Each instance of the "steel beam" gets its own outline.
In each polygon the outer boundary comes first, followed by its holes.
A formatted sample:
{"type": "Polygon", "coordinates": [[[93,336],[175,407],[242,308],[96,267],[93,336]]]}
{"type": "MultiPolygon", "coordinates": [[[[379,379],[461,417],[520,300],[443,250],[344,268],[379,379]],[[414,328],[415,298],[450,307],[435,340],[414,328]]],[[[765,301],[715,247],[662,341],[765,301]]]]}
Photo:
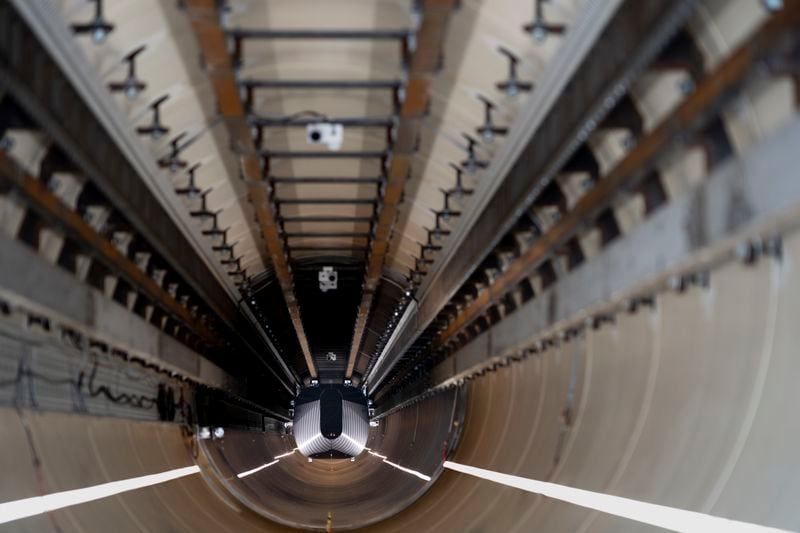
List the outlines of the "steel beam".
{"type": "Polygon", "coordinates": [[[273,183],[302,184],[382,184],[386,179],[382,177],[309,177],[305,176],[301,177],[282,177],[270,176],[265,179],[273,183]]]}
{"type": "Polygon", "coordinates": [[[43,218],[83,245],[89,248],[88,252],[92,258],[101,262],[113,273],[128,282],[134,290],[143,294],[152,304],[165,311],[173,318],[206,343],[212,346],[221,346],[221,339],[213,332],[174,297],[137,266],[135,262],[122,253],[85,221],[81,215],[67,207],[47,187],[44,183],[29,175],[11,159],[4,150],[0,150],[0,182],[12,188],[24,198],[27,206],[35,211],[43,218]]]}
{"type": "Polygon", "coordinates": [[[301,251],[347,251],[366,252],[367,248],[363,246],[345,245],[340,246],[334,245],[320,245],[316,246],[311,245],[307,246],[289,246],[288,248],[290,252],[301,251]]]}
{"type": "Polygon", "coordinates": [[[264,127],[305,127],[311,124],[316,124],[322,121],[333,123],[340,124],[344,127],[355,128],[385,128],[392,127],[395,123],[397,119],[393,116],[359,117],[328,117],[322,118],[314,116],[303,116],[299,117],[283,116],[271,117],[255,115],[250,115],[248,119],[249,123],[255,126],[264,127]]]}
{"type": "Polygon", "coordinates": [[[685,20],[695,0],[619,0],[590,3],[576,21],[554,60],[564,67],[540,83],[519,118],[520,129],[512,131],[485,173],[495,178],[479,184],[463,217],[432,266],[417,294],[419,305],[412,313],[384,360],[383,368],[373,370],[370,386],[373,391],[404,353],[426,329],[474,271],[510,230],[520,217],[616,103],[626,92],[626,88],[658,53],[685,20]]]}
{"type": "Polygon", "coordinates": [[[282,205],[304,205],[308,204],[313,205],[337,205],[341,204],[346,205],[371,205],[376,203],[378,199],[362,198],[294,198],[288,199],[274,198],[274,203],[279,206],[282,205]]]}
{"type": "Polygon", "coordinates": [[[318,40],[403,40],[412,34],[411,30],[401,29],[373,30],[330,30],[308,29],[293,29],[289,30],[267,29],[262,30],[254,29],[234,29],[227,31],[227,35],[235,39],[256,39],[260,40],[289,39],[318,40]]]}
{"type": "Polygon", "coordinates": [[[347,90],[354,89],[384,89],[395,90],[402,86],[402,82],[398,80],[300,80],[278,79],[269,80],[263,79],[247,79],[240,81],[240,84],[247,89],[285,89],[312,90],[321,89],[347,90]]]}
{"type": "MultiPolygon", "coordinates": [[[[797,148],[800,144],[800,121],[796,117],[792,122],[743,154],[722,164],[701,184],[669,203],[620,241],[613,244],[461,348],[433,369],[430,382],[422,394],[446,387],[510,357],[517,357],[535,342],[569,328],[582,327],[588,318],[625,310],[629,302],[665,290],[669,278],[709,270],[734,259],[738,245],[749,240],[769,239],[800,230],[800,183],[794,172],[797,148]]],[[[410,398],[388,400],[379,404],[380,418],[421,396],[410,398]]]]}
{"type": "MultiPolygon", "coordinates": [[[[64,46],[63,28],[51,28],[52,7],[42,8],[39,2],[0,2],[0,18],[4,29],[0,34],[0,84],[62,150],[76,166],[130,222],[135,230],[221,319],[234,329],[242,322],[231,294],[224,289],[219,277],[212,272],[210,262],[200,255],[198,239],[191,240],[186,225],[181,225],[165,207],[166,201],[156,195],[145,181],[155,179],[147,174],[154,165],[149,154],[142,155],[143,147],[127,145],[125,135],[120,132],[129,126],[114,122],[116,105],[108,96],[108,91],[100,85],[100,97],[91,96],[96,87],[80,77],[83,59],[72,51],[72,33],[68,34],[69,46],[64,46]],[[148,163],[141,162],[144,157],[151,159],[148,163]]],[[[86,79],[94,79],[94,74],[86,73],[86,79]]]]}
{"type": "Polygon", "coordinates": [[[406,182],[411,172],[411,164],[418,141],[420,125],[429,107],[429,77],[439,69],[447,24],[452,11],[456,5],[456,0],[425,0],[419,5],[422,22],[416,36],[416,47],[410,59],[404,100],[401,105],[395,145],[387,174],[387,180],[368,253],[368,260],[361,301],[359,305],[346,370],[346,377],[351,378],[362,342],[375,292],[382,275],[382,271],[406,182]]]}
{"type": "Polygon", "coordinates": [[[638,141],[636,146],[556,223],[519,257],[515,260],[484,290],[451,321],[434,342],[435,346],[442,345],[495,304],[528,277],[556,250],[594,219],[602,210],[608,208],[622,190],[631,190],[639,179],[651,169],[657,157],[679,136],[686,136],[701,129],[726,97],[730,96],[745,80],[755,66],[785,44],[784,37],[800,29],[800,6],[793,4],[784,7],[766,23],[740,48],[732,54],[711,73],[703,78],[689,96],[653,130],[638,141]]]}
{"type": "Polygon", "coordinates": [[[232,61],[228,50],[226,33],[221,23],[218,3],[214,0],[184,0],[186,11],[201,50],[204,62],[216,96],[219,110],[227,127],[232,145],[239,155],[241,174],[247,185],[250,201],[254,207],[276,276],[280,284],[295,331],[311,377],[316,379],[317,371],[311,353],[295,295],[291,269],[267,187],[262,176],[261,164],[251,135],[246,113],[240,94],[232,61]]]}
{"type": "Polygon", "coordinates": [[[304,216],[286,216],[280,215],[279,219],[281,223],[369,223],[373,221],[373,218],[368,216],[316,216],[312,215],[304,216]]]}
{"type": "MultiPolygon", "coordinates": [[[[220,266],[197,227],[172,191],[172,186],[163,180],[149,151],[139,142],[126,117],[103,84],[99,81],[75,42],[73,34],[53,8],[42,3],[15,0],[0,3],[0,22],[5,30],[0,33],[0,91],[8,90],[15,100],[63,151],[76,166],[76,170],[97,187],[113,209],[123,214],[134,230],[180,279],[229,330],[239,332],[244,346],[263,363],[264,346],[254,348],[247,340],[251,327],[260,328],[257,323],[247,321],[235,306],[236,288],[220,266]],[[24,49],[26,53],[23,57],[17,52],[24,49]]],[[[268,363],[267,371],[274,372],[268,363]]]]}

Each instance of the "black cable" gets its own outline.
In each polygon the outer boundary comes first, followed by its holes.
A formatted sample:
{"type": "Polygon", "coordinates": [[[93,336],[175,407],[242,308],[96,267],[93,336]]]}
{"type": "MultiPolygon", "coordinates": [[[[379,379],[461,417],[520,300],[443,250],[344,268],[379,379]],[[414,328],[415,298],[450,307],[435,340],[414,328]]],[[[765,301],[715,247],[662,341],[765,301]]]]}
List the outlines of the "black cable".
{"type": "MultiPolygon", "coordinates": [[[[105,396],[111,402],[118,405],[129,405],[133,407],[150,410],[157,405],[158,399],[142,395],[124,393],[114,394],[106,385],[93,386],[99,366],[99,361],[95,360],[87,385],[87,389],[91,397],[105,396]]],[[[69,385],[73,387],[78,394],[82,394],[85,372],[82,370],[77,381],[67,378],[52,378],[25,368],[20,368],[15,378],[0,381],[0,388],[19,385],[26,379],[38,380],[54,386],[69,385]]]]}
{"type": "Polygon", "coordinates": [[[322,122],[329,122],[330,120],[328,116],[322,113],[316,111],[310,110],[303,110],[280,118],[280,123],[285,124],[291,124],[296,120],[305,117],[318,118],[322,122]]]}
{"type": "MultiPolygon", "coordinates": [[[[96,388],[94,386],[94,382],[99,365],[98,360],[95,360],[87,385],[87,389],[91,397],[96,397],[102,395],[114,404],[123,405],[129,405],[133,407],[145,409],[152,409],[157,403],[157,398],[150,397],[142,395],[125,393],[115,394],[105,385],[101,385],[96,388]]],[[[80,391],[85,374],[82,370],[78,382],[78,387],[80,391]]]]}

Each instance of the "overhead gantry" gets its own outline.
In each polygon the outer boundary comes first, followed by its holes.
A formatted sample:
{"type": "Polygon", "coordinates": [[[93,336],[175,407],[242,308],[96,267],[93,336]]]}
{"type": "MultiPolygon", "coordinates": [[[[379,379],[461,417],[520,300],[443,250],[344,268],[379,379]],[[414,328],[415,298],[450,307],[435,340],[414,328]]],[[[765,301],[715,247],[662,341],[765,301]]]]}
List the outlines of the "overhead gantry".
{"type": "Polygon", "coordinates": [[[494,2],[318,2],[312,14],[291,0],[260,3],[146,0],[154,10],[92,0],[82,12],[14,0],[0,10],[0,222],[0,420],[0,466],[16,483],[0,485],[1,527],[40,530],[118,528],[187,530],[556,531],[728,530],[787,531],[800,529],[795,503],[799,494],[796,337],[800,195],[793,164],[800,141],[797,67],[800,2],[654,0],[494,2]],[[342,459],[299,439],[323,426],[293,433],[297,389],[307,385],[354,394],[370,418],[368,435],[332,428],[342,459]],[[318,124],[340,124],[348,131],[339,148],[328,151],[305,136],[318,124]],[[336,288],[323,291],[318,277],[328,266],[338,273],[336,288]],[[62,503],[91,484],[95,501],[62,503]],[[29,496],[46,506],[16,516],[29,496]]]}
{"type": "Polygon", "coordinates": [[[345,377],[351,379],[373,303],[373,296],[381,279],[387,252],[398,215],[398,208],[403,199],[406,182],[412,171],[411,165],[414,153],[420,141],[420,123],[429,107],[429,84],[426,77],[438,69],[443,59],[443,47],[446,25],[455,2],[451,0],[429,0],[421,3],[420,9],[421,25],[415,36],[415,46],[408,63],[402,103],[393,134],[395,139],[376,220],[373,228],[361,298],[356,317],[355,327],[348,357],[345,377]]]}

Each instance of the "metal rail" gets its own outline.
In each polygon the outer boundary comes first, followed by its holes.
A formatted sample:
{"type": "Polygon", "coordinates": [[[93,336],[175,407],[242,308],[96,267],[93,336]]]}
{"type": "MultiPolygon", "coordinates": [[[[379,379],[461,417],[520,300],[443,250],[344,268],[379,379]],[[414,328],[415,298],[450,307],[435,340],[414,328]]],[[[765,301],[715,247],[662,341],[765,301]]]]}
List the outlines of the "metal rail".
{"type": "Polygon", "coordinates": [[[371,205],[376,203],[376,199],[366,198],[294,198],[288,199],[274,198],[274,203],[279,206],[282,205],[304,205],[308,204],[313,205],[337,205],[341,204],[346,205],[371,205]]]}
{"type": "Polygon", "coordinates": [[[255,209],[276,276],[279,282],[310,376],[316,378],[317,372],[300,314],[295,294],[291,270],[277,220],[262,173],[260,161],[250,131],[250,127],[241,97],[232,59],[228,51],[226,30],[222,27],[217,1],[213,0],[185,0],[186,12],[202,52],[205,65],[217,98],[219,110],[228,129],[232,145],[238,147],[241,152],[240,161],[241,174],[247,185],[249,198],[255,209]]]}
{"type": "Polygon", "coordinates": [[[227,35],[235,39],[256,39],[260,40],[275,39],[331,40],[402,40],[410,36],[413,32],[405,29],[385,30],[329,30],[307,29],[280,30],[275,29],[233,29],[226,32],[227,35]]]}
{"type": "MultiPolygon", "coordinates": [[[[127,120],[94,75],[73,40],[73,36],[53,10],[34,3],[15,0],[0,5],[0,18],[7,32],[0,32],[0,85],[54,143],[51,149],[63,152],[81,175],[99,192],[91,201],[108,208],[115,218],[119,217],[135,240],[137,249],[156,258],[178,293],[189,296],[198,316],[210,319],[207,326],[214,329],[217,338],[221,340],[227,331],[235,331],[240,335],[225,344],[223,351],[245,351],[252,354],[274,375],[273,365],[264,359],[265,348],[252,333],[261,327],[240,313],[235,303],[236,290],[207,246],[199,228],[191,224],[188,212],[171,210],[179,198],[166,195],[151,155],[129,130],[127,120]],[[26,49],[25,57],[8,51],[26,49]]],[[[235,360],[223,362],[229,370],[240,363],[235,360]]],[[[179,338],[189,330],[183,326],[174,337],[179,338]]],[[[278,354],[267,346],[267,351],[278,360],[278,354]]],[[[162,307],[156,306],[158,316],[163,314],[162,307]]]]}
{"type": "Polygon", "coordinates": [[[278,151],[262,150],[258,153],[263,157],[274,159],[386,159],[390,153],[386,151],[278,151]]]}
{"type": "Polygon", "coordinates": [[[305,127],[309,125],[318,123],[322,121],[332,123],[340,124],[344,127],[375,128],[387,128],[392,126],[396,123],[396,118],[392,116],[362,117],[310,117],[306,116],[300,117],[271,117],[255,115],[250,115],[248,120],[252,125],[262,127],[305,127]]]}
{"type": "MultiPolygon", "coordinates": [[[[77,332],[90,343],[105,344],[109,353],[126,354],[129,359],[137,359],[166,371],[172,372],[206,386],[241,392],[242,388],[235,378],[196,352],[121,304],[107,298],[100,290],[85,284],[77,283],[74,273],[50,262],[31,247],[6,235],[0,235],[0,298],[11,303],[12,313],[35,315],[47,321],[52,329],[44,334],[53,342],[58,338],[50,333],[59,329],[77,332]]],[[[5,331],[0,319],[0,332],[11,334],[18,340],[31,334],[20,329],[18,323],[7,322],[5,331]]]]}
{"type": "Polygon", "coordinates": [[[543,81],[531,97],[529,108],[523,111],[525,126],[505,143],[487,171],[496,179],[486,181],[474,193],[469,208],[432,266],[417,294],[419,304],[396,337],[395,343],[387,348],[382,368],[373,368],[370,377],[370,390],[378,387],[402,356],[427,329],[482,262],[494,249],[602,119],[625,93],[632,80],[654,59],[687,17],[694,0],[622,0],[614,4],[601,2],[593,3],[568,36],[559,59],[570,68],[543,81]],[[586,43],[587,35],[594,38],[586,43]]]}
{"type": "Polygon", "coordinates": [[[98,260],[112,272],[129,283],[134,290],[141,293],[156,306],[163,310],[208,345],[220,347],[222,343],[218,336],[213,332],[174,297],[138,267],[136,263],[123,254],[107,239],[101,235],[78,214],[65,205],[41,182],[28,174],[10,158],[4,150],[0,150],[0,182],[11,187],[24,198],[28,206],[49,222],[87,248],[93,258],[98,260]]]}
{"type": "MultiPolygon", "coordinates": [[[[646,175],[661,155],[674,145],[676,139],[687,139],[701,131],[718,115],[722,107],[760,65],[770,65],[777,56],[779,64],[783,57],[792,56],[798,45],[798,30],[800,26],[800,4],[791,4],[772,16],[738,49],[701,80],[693,91],[649,133],[639,140],[636,146],[565,214],[517,258],[510,263],[485,289],[477,294],[438,334],[425,354],[429,354],[459,337],[466,328],[485,315],[513,291],[541,265],[571,238],[593,223],[597,216],[628,191],[633,191],[638,181],[646,175]]],[[[705,237],[700,245],[706,245],[705,237]]]]}
{"type": "Polygon", "coordinates": [[[368,232],[284,232],[284,236],[287,238],[362,238],[369,238],[371,234],[368,232]]]}
{"type": "Polygon", "coordinates": [[[278,217],[282,223],[371,223],[374,219],[369,216],[317,216],[313,215],[303,216],[282,216],[278,217]]]}
{"type": "Polygon", "coordinates": [[[367,248],[363,246],[345,245],[341,246],[333,245],[321,245],[317,246],[289,246],[289,252],[304,251],[347,251],[366,252],[367,248]]]}
{"type": "Polygon", "coordinates": [[[380,177],[292,177],[283,177],[269,176],[265,180],[275,183],[300,184],[380,184],[384,182],[386,178],[380,177]]]}
{"type": "Polygon", "coordinates": [[[697,130],[744,79],[759,62],[785,44],[784,36],[800,28],[800,10],[796,3],[788,5],[761,27],[746,43],[699,83],[694,91],[668,116],[648,134],[644,136],[622,160],[577,202],[575,206],[518,258],[509,265],[504,272],[463,309],[437,337],[434,346],[443,345],[532,274],[539,265],[570,238],[592,221],[620,195],[621,191],[631,190],[635,184],[653,165],[656,159],[676,138],[697,130]]]}
{"type": "Polygon", "coordinates": [[[405,87],[405,98],[401,105],[397,130],[396,141],[387,174],[387,180],[368,253],[368,263],[346,368],[346,378],[352,378],[357,356],[358,356],[376,289],[380,280],[394,224],[398,215],[405,185],[411,171],[411,164],[419,134],[420,124],[429,106],[429,76],[439,68],[447,23],[456,4],[455,0],[426,0],[420,4],[422,23],[416,35],[417,45],[409,62],[408,81],[405,87]]]}
{"type": "Polygon", "coordinates": [[[656,219],[646,220],[621,242],[604,250],[579,270],[572,272],[451,355],[431,370],[428,384],[419,384],[410,397],[393,396],[378,404],[376,420],[382,418],[431,394],[529,354],[546,339],[557,338],[564,332],[582,328],[594,317],[606,317],[631,310],[631,302],[656,302],[653,295],[669,289],[668,279],[684,277],[690,279],[698,272],[708,272],[736,258],[742,243],[773,242],[772,252],[780,251],[779,236],[798,230],[798,213],[800,209],[800,184],[793,171],[796,148],[800,143],[800,119],[795,118],[790,125],[766,139],[740,156],[723,163],[701,184],[662,208],[656,219]],[[698,246],[689,228],[707,228],[706,241],[698,246]],[[642,253],[642,249],[658,249],[658,253],[642,253]],[[732,226],[732,217],[739,221],[732,226]]]}
{"type": "Polygon", "coordinates": [[[278,79],[269,80],[263,79],[248,79],[240,81],[240,84],[247,89],[296,89],[300,90],[309,89],[333,89],[337,90],[364,89],[384,89],[395,90],[402,86],[402,82],[398,80],[300,80],[278,79]]]}

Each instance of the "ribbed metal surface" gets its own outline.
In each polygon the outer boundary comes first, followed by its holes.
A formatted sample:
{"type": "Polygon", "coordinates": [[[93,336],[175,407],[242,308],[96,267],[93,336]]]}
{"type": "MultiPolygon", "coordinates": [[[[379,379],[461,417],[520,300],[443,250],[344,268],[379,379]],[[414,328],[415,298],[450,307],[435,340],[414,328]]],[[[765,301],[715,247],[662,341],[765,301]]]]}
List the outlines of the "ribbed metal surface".
{"type": "Polygon", "coordinates": [[[369,427],[367,409],[363,404],[342,400],[342,433],[334,439],[328,439],[322,435],[320,427],[320,400],[299,404],[296,408],[293,427],[297,448],[303,455],[308,456],[334,451],[351,456],[357,456],[362,452],[367,440],[369,427]]]}
{"type": "Polygon", "coordinates": [[[321,434],[320,425],[320,402],[318,400],[296,406],[293,429],[298,449],[304,456],[309,456],[331,450],[329,441],[321,434]]]}
{"type": "Polygon", "coordinates": [[[343,412],[342,433],[334,442],[337,450],[352,456],[357,456],[362,452],[367,441],[369,425],[368,420],[367,410],[364,405],[344,400],[343,402],[342,414],[343,412]]]}

